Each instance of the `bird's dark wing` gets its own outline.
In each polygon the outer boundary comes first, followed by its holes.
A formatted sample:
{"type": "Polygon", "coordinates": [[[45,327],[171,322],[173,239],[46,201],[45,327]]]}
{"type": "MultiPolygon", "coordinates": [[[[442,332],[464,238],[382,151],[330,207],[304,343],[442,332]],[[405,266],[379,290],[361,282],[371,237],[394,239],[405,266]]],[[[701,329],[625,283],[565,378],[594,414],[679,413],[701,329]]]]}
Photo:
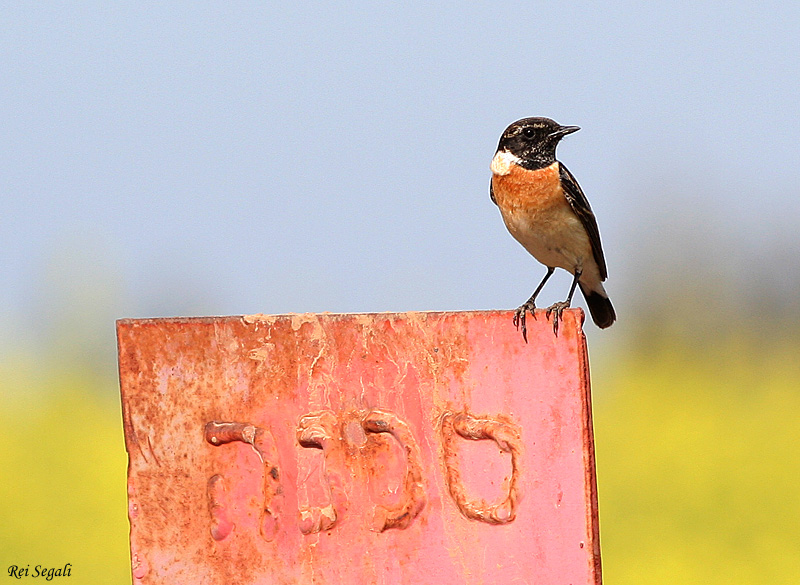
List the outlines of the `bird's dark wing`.
{"type": "Polygon", "coordinates": [[[495,203],[496,206],[497,204],[497,202],[494,195],[493,188],[492,180],[490,178],[490,187],[489,191],[490,197],[493,203],[495,203]]]}
{"type": "Polygon", "coordinates": [[[601,280],[605,280],[607,276],[607,270],[596,220],[588,201],[577,181],[567,168],[559,162],[561,184],[567,199],[573,211],[578,217],[586,230],[590,240],[593,256],[599,268],[601,280]]]}

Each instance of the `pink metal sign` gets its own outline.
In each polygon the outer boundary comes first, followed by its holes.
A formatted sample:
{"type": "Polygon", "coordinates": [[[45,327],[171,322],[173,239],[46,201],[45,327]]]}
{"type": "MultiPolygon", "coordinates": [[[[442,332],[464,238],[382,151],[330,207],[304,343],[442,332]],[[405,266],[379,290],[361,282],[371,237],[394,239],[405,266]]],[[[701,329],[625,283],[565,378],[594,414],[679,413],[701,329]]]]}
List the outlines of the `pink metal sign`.
{"type": "Polygon", "coordinates": [[[246,317],[122,320],[118,322],[119,359],[126,447],[129,455],[128,485],[132,573],[136,584],[484,584],[597,585],[601,582],[588,363],[580,309],[566,311],[557,338],[542,312],[528,322],[528,344],[511,324],[511,312],[255,315],[246,317]]]}

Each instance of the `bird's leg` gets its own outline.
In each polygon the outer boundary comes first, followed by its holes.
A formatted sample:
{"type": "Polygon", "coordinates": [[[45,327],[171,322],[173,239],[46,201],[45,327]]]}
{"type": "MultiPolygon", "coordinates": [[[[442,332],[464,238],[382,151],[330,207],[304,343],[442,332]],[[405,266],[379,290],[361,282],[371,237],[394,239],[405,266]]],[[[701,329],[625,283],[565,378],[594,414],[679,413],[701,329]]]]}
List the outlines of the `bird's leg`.
{"type": "Polygon", "coordinates": [[[518,330],[521,326],[523,338],[527,344],[526,314],[528,310],[535,319],[534,309],[535,311],[535,300],[545,284],[554,271],[554,267],[548,267],[546,274],[529,299],[514,312],[513,323],[518,330]]]}
{"type": "Polygon", "coordinates": [[[555,313],[553,325],[554,334],[557,336],[558,331],[559,321],[562,317],[563,310],[570,307],[572,298],[582,272],[581,270],[576,269],[569,293],[567,299],[564,301],[555,303],[546,310],[546,315],[549,320],[551,313],[555,313]]]}

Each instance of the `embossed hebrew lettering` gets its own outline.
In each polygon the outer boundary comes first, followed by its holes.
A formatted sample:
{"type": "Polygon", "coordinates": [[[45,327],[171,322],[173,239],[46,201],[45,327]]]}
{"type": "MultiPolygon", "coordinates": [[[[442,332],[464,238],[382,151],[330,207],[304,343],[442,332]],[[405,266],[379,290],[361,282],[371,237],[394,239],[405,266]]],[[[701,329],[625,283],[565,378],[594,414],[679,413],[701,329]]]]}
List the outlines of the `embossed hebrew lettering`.
{"type": "Polygon", "coordinates": [[[443,445],[445,475],[449,493],[463,515],[467,518],[493,524],[504,524],[514,521],[520,497],[519,486],[520,468],[522,457],[521,429],[505,417],[487,418],[477,418],[465,412],[458,413],[446,412],[441,419],[441,433],[443,445]],[[512,476],[508,484],[508,493],[502,501],[492,504],[468,499],[457,460],[458,449],[456,443],[460,438],[470,440],[493,440],[502,451],[511,455],[512,476]]]}
{"type": "MultiPolygon", "coordinates": [[[[404,458],[399,501],[394,505],[374,505],[371,527],[379,533],[392,528],[405,529],[411,524],[425,506],[426,498],[423,485],[420,451],[413,434],[406,423],[393,413],[382,409],[374,409],[369,411],[352,411],[337,415],[328,410],[310,413],[300,418],[297,433],[298,442],[302,447],[319,449],[323,451],[325,487],[328,497],[327,504],[320,506],[303,506],[300,510],[300,529],[305,535],[330,529],[338,522],[348,504],[344,480],[369,482],[372,465],[383,469],[384,462],[376,458],[381,451],[375,451],[376,440],[368,437],[385,433],[397,443],[404,458]]],[[[312,470],[300,469],[300,476],[309,476],[312,470]]]]}
{"type": "Polygon", "coordinates": [[[388,411],[380,409],[372,409],[361,422],[365,431],[371,433],[389,433],[399,444],[406,456],[406,474],[403,484],[403,491],[402,498],[399,504],[392,507],[378,506],[375,512],[381,532],[391,528],[406,529],[425,507],[426,499],[422,475],[421,458],[419,447],[408,425],[396,415],[388,411]]]}
{"type": "MultiPolygon", "coordinates": [[[[269,430],[245,423],[212,421],[205,425],[204,434],[205,440],[212,445],[217,447],[234,442],[242,442],[251,446],[263,464],[263,504],[261,510],[259,523],[261,536],[267,541],[273,541],[277,530],[282,497],[278,454],[274,439],[269,430]]],[[[221,474],[215,474],[209,480],[207,486],[208,507],[212,522],[211,535],[216,540],[224,540],[234,528],[227,505],[225,477],[221,474]]]]}
{"type": "Polygon", "coordinates": [[[208,508],[212,523],[211,530],[211,534],[214,540],[220,541],[225,539],[233,530],[235,526],[230,517],[230,504],[228,498],[227,486],[224,477],[219,474],[215,474],[208,480],[207,487],[207,494],[208,508]]]}
{"type": "MultiPolygon", "coordinates": [[[[330,529],[337,523],[337,507],[341,511],[346,505],[346,498],[339,473],[327,471],[338,467],[342,458],[339,426],[336,416],[332,411],[325,410],[310,413],[301,417],[297,429],[297,441],[302,447],[322,450],[324,486],[328,503],[322,506],[301,505],[299,512],[299,524],[302,534],[311,534],[330,529]]],[[[307,477],[311,475],[311,470],[303,468],[302,462],[299,462],[299,477],[307,477]]]]}

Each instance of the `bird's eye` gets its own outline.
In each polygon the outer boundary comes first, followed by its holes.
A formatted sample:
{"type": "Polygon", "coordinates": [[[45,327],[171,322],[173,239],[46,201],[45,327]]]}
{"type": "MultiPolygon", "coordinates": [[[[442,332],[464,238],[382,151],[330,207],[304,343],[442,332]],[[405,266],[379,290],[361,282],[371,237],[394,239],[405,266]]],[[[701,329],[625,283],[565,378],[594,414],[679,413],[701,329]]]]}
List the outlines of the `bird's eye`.
{"type": "Polygon", "coordinates": [[[535,133],[534,129],[530,127],[527,127],[523,129],[522,133],[524,137],[530,139],[534,137],[535,133]]]}

